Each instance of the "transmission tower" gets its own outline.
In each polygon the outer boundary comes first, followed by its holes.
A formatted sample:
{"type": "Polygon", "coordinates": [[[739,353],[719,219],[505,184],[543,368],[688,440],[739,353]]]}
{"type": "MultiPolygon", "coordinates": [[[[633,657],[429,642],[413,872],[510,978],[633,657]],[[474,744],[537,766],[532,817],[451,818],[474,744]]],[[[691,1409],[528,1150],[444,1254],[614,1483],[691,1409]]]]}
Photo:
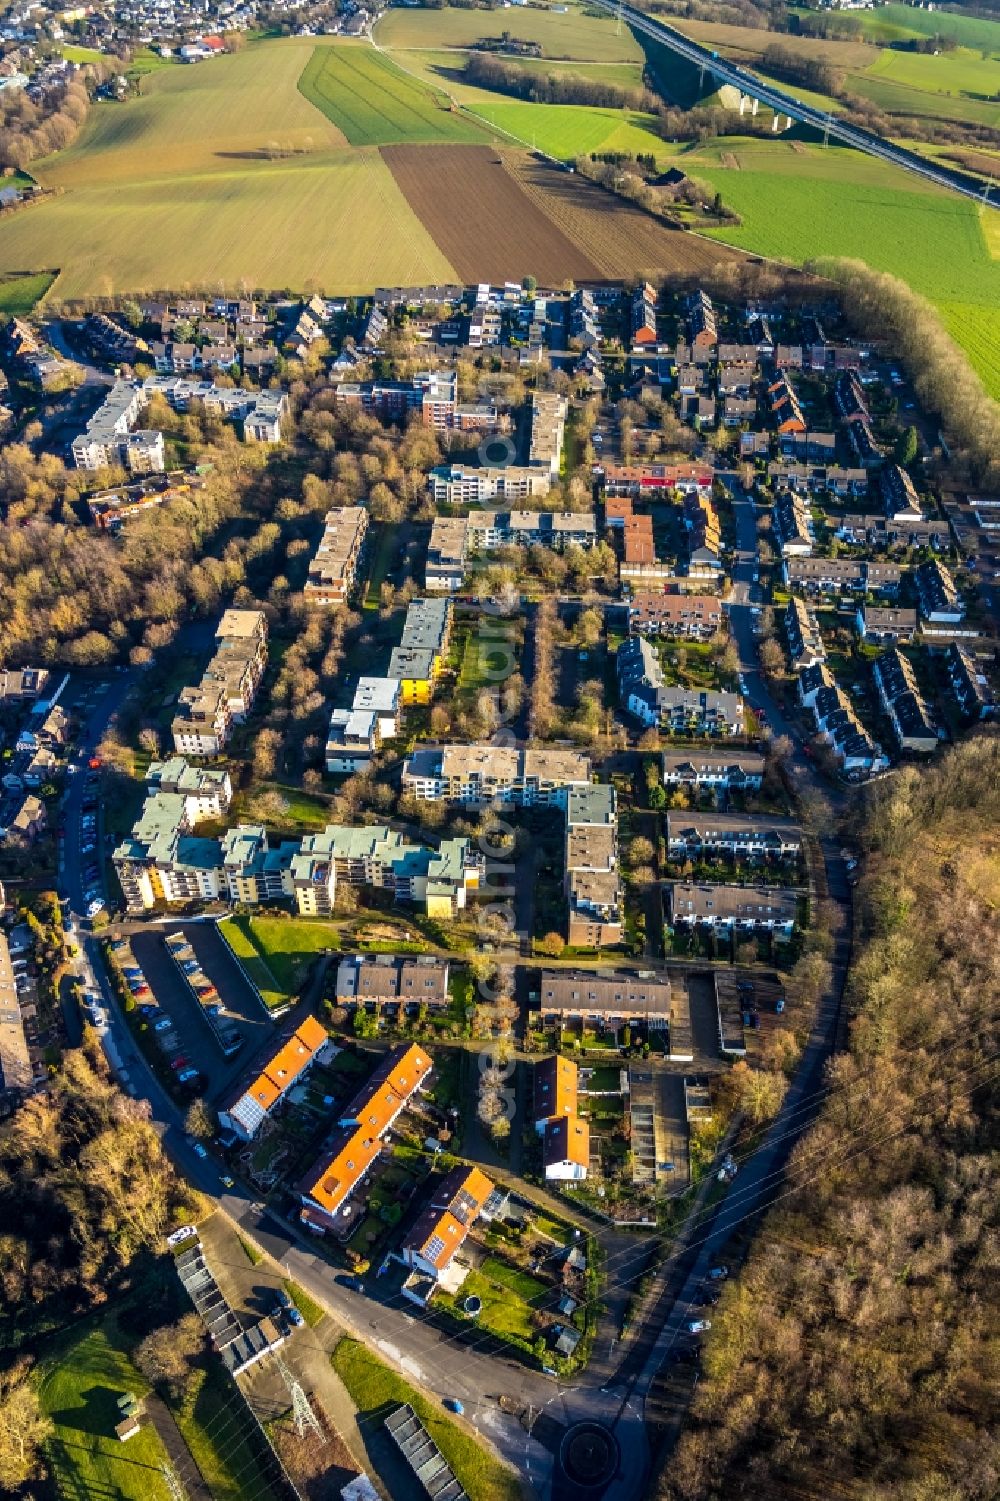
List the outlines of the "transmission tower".
{"type": "Polygon", "coordinates": [[[275,1353],[275,1363],[290,1396],[292,1405],[292,1417],[299,1437],[303,1438],[307,1426],[322,1443],[326,1443],[326,1435],[300,1383],[279,1355],[275,1353]]]}
{"type": "Polygon", "coordinates": [[[172,1501],[187,1501],[187,1494],[180,1480],[172,1466],[168,1463],[164,1463],[161,1468],[161,1474],[172,1501]]]}

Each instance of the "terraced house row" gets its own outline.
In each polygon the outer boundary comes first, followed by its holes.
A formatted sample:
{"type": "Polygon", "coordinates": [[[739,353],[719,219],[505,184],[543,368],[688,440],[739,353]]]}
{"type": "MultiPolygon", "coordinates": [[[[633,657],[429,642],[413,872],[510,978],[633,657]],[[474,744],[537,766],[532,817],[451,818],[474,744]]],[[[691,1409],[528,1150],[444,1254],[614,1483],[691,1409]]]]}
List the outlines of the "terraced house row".
{"type": "Polygon", "coordinates": [[[326,514],[323,534],[309,566],[304,592],[307,604],[325,606],[345,604],[354,587],[368,526],[368,510],[362,506],[332,508],[326,514]]]}
{"type": "Polygon", "coordinates": [[[198,685],[184,688],[179,695],[177,712],[170,727],[177,754],[210,757],[219,755],[229,741],[233,726],[244,722],[252,709],[267,660],[267,622],[263,611],[232,609],[225,610],[216,632],[216,650],[198,685]]]}

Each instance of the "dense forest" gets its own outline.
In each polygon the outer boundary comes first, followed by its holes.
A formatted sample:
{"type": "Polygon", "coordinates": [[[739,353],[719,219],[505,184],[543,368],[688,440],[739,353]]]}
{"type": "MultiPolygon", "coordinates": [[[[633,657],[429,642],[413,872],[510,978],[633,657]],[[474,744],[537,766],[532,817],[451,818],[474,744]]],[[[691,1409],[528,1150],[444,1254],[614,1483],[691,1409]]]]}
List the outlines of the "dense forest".
{"type": "Polygon", "coordinates": [[[858,898],[858,939],[847,992],[852,1017],[849,1049],[834,1061],[821,1117],[796,1150],[790,1173],[798,1189],[770,1214],[743,1273],[726,1291],[705,1356],[705,1371],[686,1429],[659,1482],[660,1501],[841,1498],[845,1501],[988,1501],[1000,1492],[1000,1446],[996,1426],[1000,1325],[995,1293],[1000,1251],[1000,1174],[997,1064],[1000,979],[1000,736],[985,732],[954,748],[931,770],[907,768],[871,789],[857,817],[857,834],[867,853],[858,898]]]}

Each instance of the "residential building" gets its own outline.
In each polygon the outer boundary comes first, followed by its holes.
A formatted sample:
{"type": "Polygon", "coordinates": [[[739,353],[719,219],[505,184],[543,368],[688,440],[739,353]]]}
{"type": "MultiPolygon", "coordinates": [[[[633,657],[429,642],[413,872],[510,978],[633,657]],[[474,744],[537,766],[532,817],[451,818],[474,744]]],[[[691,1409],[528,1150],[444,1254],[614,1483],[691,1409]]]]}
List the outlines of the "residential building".
{"type": "Polygon", "coordinates": [[[598,540],[596,520],[593,512],[560,512],[512,510],[474,512],[467,519],[469,551],[484,552],[503,546],[545,546],[561,552],[570,545],[592,548],[598,540]]]}
{"type": "Polygon", "coordinates": [[[568,942],[575,947],[599,949],[620,944],[623,937],[623,895],[618,850],[616,792],[610,784],[577,784],[570,787],[566,805],[565,868],[565,887],[568,906],[568,942]]]}
{"type": "Polygon", "coordinates": [[[361,1008],[380,1014],[388,1012],[396,1017],[416,1013],[422,1006],[439,1013],[449,1006],[449,961],[428,955],[409,956],[349,954],[342,957],[337,968],[333,997],[335,1005],[351,1011],[361,1008]]]}
{"type": "Polygon", "coordinates": [[[631,341],[633,346],[655,344],[657,340],[657,320],[656,315],[658,296],[656,289],[646,281],[632,291],[630,307],[630,323],[631,341]]]}
{"type": "Polygon", "coordinates": [[[884,550],[891,546],[914,548],[930,547],[939,550],[947,547],[952,539],[948,521],[923,518],[919,519],[891,520],[881,513],[871,514],[852,514],[841,517],[835,534],[839,541],[851,546],[867,547],[873,550],[884,550]]]}
{"type": "Polygon", "coordinates": [[[323,1059],[333,1051],[327,1031],[315,1017],[307,1016],[293,1032],[282,1035],[274,1042],[265,1061],[261,1063],[251,1079],[231,1090],[218,1112],[221,1126],[245,1141],[252,1140],[290,1089],[305,1076],[315,1062],[323,1059]]]}
{"type": "Polygon", "coordinates": [[[410,842],[401,833],[381,824],[355,828],[329,824],[322,832],[305,836],[291,862],[291,878],[297,909],[304,916],[329,915],[333,909],[338,881],[393,891],[396,901],[421,905],[428,916],[449,918],[466,906],[468,891],[477,889],[484,860],[467,839],[443,840],[437,850],[410,842]]]}
{"type": "Polygon", "coordinates": [[[27,849],[41,838],[47,827],[47,817],[45,805],[36,795],[30,793],[25,795],[6,829],[6,840],[10,845],[27,849]]]}
{"type": "Polygon", "coordinates": [[[424,1088],[433,1072],[430,1056],[415,1043],[393,1049],[342,1111],[329,1147],[298,1184],[304,1223],[321,1233],[336,1228],[354,1192],[380,1157],[388,1133],[399,1116],[424,1088]]]}
{"type": "Polygon", "coordinates": [[[6,934],[0,931],[0,1107],[5,1113],[11,1109],[34,1087],[34,1074],[26,1037],[13,968],[6,934]]]}
{"type": "Polygon", "coordinates": [[[483,1214],[496,1191],[493,1182],[477,1167],[458,1164],[435,1186],[428,1205],[405,1236],[401,1250],[401,1260],[416,1275],[408,1280],[403,1292],[419,1304],[426,1305],[438,1283],[447,1282],[452,1264],[477,1219],[483,1214]],[[421,1277],[428,1279],[430,1285],[425,1289],[420,1286],[421,1277]]]}
{"type": "Polygon", "coordinates": [[[228,770],[191,766],[182,756],[175,756],[165,761],[151,762],[147,770],[145,780],[153,791],[180,795],[184,801],[184,816],[190,827],[205,819],[221,819],[228,810],[232,799],[232,787],[228,770]]]}
{"type": "Polygon", "coordinates": [[[401,691],[399,681],[388,677],[362,676],[358,679],[352,707],[356,710],[373,713],[376,717],[376,727],[380,741],[396,737],[401,718],[400,699],[401,691]]]}
{"type": "Polygon", "coordinates": [[[575,1061],[559,1054],[555,1054],[536,1063],[534,1067],[534,1117],[536,1133],[542,1134],[548,1121],[561,1117],[574,1117],[578,1116],[579,1068],[575,1061]]]}
{"type": "Polygon", "coordinates": [[[71,449],[74,463],[78,468],[93,470],[118,465],[139,473],[164,471],[165,466],[165,452],[162,432],[136,429],[135,425],[148,404],[148,396],[139,382],[116,380],[106,398],[87,423],[83,433],[72,440],[71,449]]]}
{"type": "Polygon", "coordinates": [[[864,604],[859,606],[856,616],[856,629],[861,639],[869,644],[890,645],[911,640],[917,631],[918,615],[915,609],[880,607],[864,604]]]}
{"type": "Polygon", "coordinates": [[[180,376],[158,374],[147,377],[142,386],[147,398],[154,393],[161,394],[177,411],[186,411],[193,400],[202,403],[206,410],[213,411],[229,420],[242,422],[244,439],[274,445],[281,440],[281,421],[288,409],[288,397],[283,391],[247,390],[240,387],[219,386],[210,381],[200,381],[180,376]]]}
{"type": "Polygon", "coordinates": [[[587,1177],[590,1163],[590,1135],[588,1122],[577,1116],[572,1117],[560,1116],[546,1122],[543,1135],[543,1162],[546,1181],[582,1181],[587,1177]]]}
{"type": "Polygon", "coordinates": [[[756,751],[699,749],[695,751],[664,752],[661,758],[662,775],[665,786],[687,788],[699,791],[703,789],[741,791],[759,789],[763,781],[765,762],[764,755],[756,751]]]}
{"type": "Polygon", "coordinates": [[[181,755],[216,756],[228,743],[233,725],[244,722],[251,711],[267,660],[267,622],[263,611],[230,608],[225,611],[216,632],[217,649],[207,667],[199,685],[182,689],[178,699],[178,711],[171,726],[175,749],[181,755]]]}
{"type": "Polygon", "coordinates": [[[825,661],[826,652],[816,614],[799,598],[792,595],[784,615],[785,630],[791,664],[797,672],[825,661]]]}
{"type": "Polygon", "coordinates": [[[717,597],[709,595],[636,593],[628,603],[629,629],[636,634],[707,641],[724,628],[725,619],[721,602],[717,597]]]}
{"type": "Polygon", "coordinates": [[[429,591],[456,592],[460,590],[464,581],[468,536],[468,520],[463,517],[439,517],[433,521],[425,564],[425,588],[429,591]]]}
{"type": "Polygon", "coordinates": [[[995,717],[1000,707],[1000,697],[992,687],[988,677],[966,647],[957,642],[951,642],[945,652],[945,663],[952,695],[958,708],[960,716],[967,722],[975,722],[995,717]]]}
{"type": "Polygon", "coordinates": [[[712,349],[718,344],[717,322],[714,307],[710,297],[703,291],[699,289],[689,296],[686,303],[686,317],[687,337],[693,348],[712,349]]]}
{"type": "Polygon", "coordinates": [[[488,467],[473,469],[461,464],[453,464],[432,469],[428,477],[429,492],[435,504],[477,504],[498,499],[513,502],[544,496],[551,489],[552,473],[542,468],[510,466],[501,468],[488,467]]]}
{"type": "Polygon", "coordinates": [[[400,683],[400,704],[430,702],[434,684],[443,671],[451,630],[452,604],[449,598],[416,598],[409,604],[400,644],[392,652],[387,677],[400,683]]]}
{"type": "Polygon", "coordinates": [[[6,669],[0,668],[0,703],[34,701],[45,692],[51,676],[48,669],[40,668],[28,668],[6,669]]]}
{"type": "Polygon", "coordinates": [[[557,971],[543,970],[540,975],[539,1008],[543,1023],[563,1026],[568,1022],[578,1022],[586,1026],[619,1029],[626,1024],[642,1024],[655,1031],[669,1027],[672,1010],[670,978],[664,973],[619,970],[610,975],[592,971],[566,969],[557,971]]]}
{"type": "Polygon", "coordinates": [[[936,559],[919,565],[915,574],[921,619],[932,624],[960,624],[965,616],[965,606],[949,570],[936,559]]]}
{"type": "Polygon", "coordinates": [[[546,470],[552,478],[557,478],[560,471],[565,424],[568,408],[568,404],[565,398],[553,392],[535,391],[531,399],[531,424],[529,448],[529,467],[546,470]]]}
{"type": "Polygon", "coordinates": [[[558,748],[540,747],[521,749],[482,743],[418,747],[403,766],[402,790],[424,801],[448,801],[476,807],[498,802],[521,806],[565,806],[571,788],[590,786],[591,762],[583,753],[558,748]]]}
{"type": "Polygon", "coordinates": [[[309,566],[304,592],[307,604],[324,606],[346,604],[354,588],[368,525],[368,510],[362,506],[333,508],[326,513],[323,535],[309,566]]]}
{"type": "Polygon", "coordinates": [[[938,747],[939,737],[933,718],[919,687],[913,667],[908,658],[894,646],[875,659],[872,670],[880,700],[889,717],[900,750],[924,753],[932,752],[938,747]]]}
{"type": "Polygon", "coordinates": [[[335,707],[331,712],[327,737],[325,757],[326,770],[332,775],[353,773],[369,766],[381,742],[378,717],[371,711],[335,707]]]}
{"type": "Polygon", "coordinates": [[[744,727],[743,701],[738,695],[728,692],[665,686],[659,660],[651,643],[641,636],[631,636],[619,647],[616,662],[620,702],[625,709],[644,724],[677,732],[716,736],[740,734],[744,727]]]}
{"type": "Polygon", "coordinates": [[[673,882],[668,887],[669,921],[672,927],[707,927],[723,933],[769,931],[784,937],[791,937],[797,919],[799,898],[794,891],[764,886],[747,887],[705,883],[673,882]]]}
{"type": "Polygon", "coordinates": [[[801,826],[791,819],[769,815],[680,812],[670,811],[666,816],[667,854],[674,860],[696,860],[703,857],[748,860],[799,859],[803,856],[804,844],[801,826]]]}

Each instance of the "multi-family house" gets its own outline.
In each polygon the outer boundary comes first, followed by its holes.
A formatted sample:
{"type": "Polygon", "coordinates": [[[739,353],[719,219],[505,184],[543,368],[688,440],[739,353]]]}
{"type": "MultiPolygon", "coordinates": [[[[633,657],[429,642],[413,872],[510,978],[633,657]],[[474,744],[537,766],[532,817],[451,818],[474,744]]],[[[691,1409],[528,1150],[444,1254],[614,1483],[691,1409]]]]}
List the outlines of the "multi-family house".
{"type": "Polygon", "coordinates": [[[872,667],[873,676],[880,700],[892,724],[894,735],[901,750],[925,753],[933,752],[939,745],[939,736],[929,708],[920,690],[912,664],[906,656],[895,647],[891,647],[877,657],[872,667]]]}
{"type": "Polygon", "coordinates": [[[476,742],[468,745],[452,744],[439,747],[418,746],[403,766],[402,790],[422,800],[455,802],[470,807],[504,802],[517,806],[556,806],[564,808],[571,788],[590,786],[591,766],[589,758],[581,752],[549,747],[514,748],[476,742]]]}
{"type": "Polygon", "coordinates": [[[735,886],[707,883],[673,882],[667,887],[669,920],[672,927],[706,927],[722,933],[768,931],[786,938],[791,937],[798,917],[799,898],[794,891],[766,886],[735,886]]]}
{"type": "Polygon", "coordinates": [[[323,534],[310,563],[304,589],[305,601],[311,605],[327,606],[347,603],[354,587],[368,527],[368,510],[362,506],[332,508],[326,514],[323,534]]]}
{"type": "Polygon", "coordinates": [[[655,648],[642,636],[631,636],[619,647],[616,662],[620,701],[625,709],[642,723],[672,731],[716,736],[740,734],[744,727],[743,700],[735,693],[666,686],[655,648]]]}
{"type": "Polygon", "coordinates": [[[696,860],[704,857],[751,861],[801,858],[804,847],[802,829],[794,820],[777,816],[749,814],[680,812],[670,811],[666,817],[667,852],[672,860],[696,860]]]}
{"type": "Polygon", "coordinates": [[[449,961],[429,955],[412,956],[348,954],[342,957],[337,968],[333,997],[335,1005],[353,1012],[360,1008],[379,1015],[388,1014],[394,1017],[417,1013],[423,1007],[439,1013],[449,1006],[449,961]]]}
{"type": "Polygon", "coordinates": [[[825,661],[826,651],[819,625],[815,613],[799,597],[793,596],[790,600],[784,615],[785,630],[791,664],[796,671],[801,671],[825,661]]]}
{"type": "Polygon", "coordinates": [[[966,647],[957,642],[950,642],[945,654],[945,664],[951,691],[961,717],[965,722],[976,722],[995,717],[1000,707],[1000,697],[992,687],[988,677],[966,647]]]}
{"type": "Polygon", "coordinates": [[[699,749],[695,751],[664,752],[660,758],[664,786],[694,790],[713,790],[752,791],[760,789],[765,771],[765,757],[757,751],[699,749]]]}
{"type": "Polygon", "coordinates": [[[218,1112],[221,1126],[244,1141],[253,1140],[279,1103],[287,1096],[289,1090],[305,1076],[314,1063],[321,1061],[334,1050],[325,1029],[315,1017],[308,1016],[290,1033],[283,1034],[270,1045],[266,1057],[258,1064],[251,1078],[240,1081],[227,1095],[218,1112]]]}

